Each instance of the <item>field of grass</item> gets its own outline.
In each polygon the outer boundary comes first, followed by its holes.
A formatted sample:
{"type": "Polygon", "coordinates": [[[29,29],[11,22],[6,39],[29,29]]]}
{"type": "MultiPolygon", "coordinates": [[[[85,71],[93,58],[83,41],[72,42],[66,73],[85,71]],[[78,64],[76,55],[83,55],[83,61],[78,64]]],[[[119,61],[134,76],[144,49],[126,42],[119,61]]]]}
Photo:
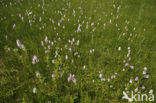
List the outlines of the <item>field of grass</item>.
{"type": "MultiPolygon", "coordinates": [[[[133,90],[134,93],[155,94],[156,88],[156,0],[0,0],[0,103],[127,103],[129,100],[123,100],[123,91],[130,94],[133,90]]],[[[144,101],[142,101],[138,103],[144,103],[144,101]]],[[[149,101],[145,102],[145,103],[149,103],[149,101]]]]}

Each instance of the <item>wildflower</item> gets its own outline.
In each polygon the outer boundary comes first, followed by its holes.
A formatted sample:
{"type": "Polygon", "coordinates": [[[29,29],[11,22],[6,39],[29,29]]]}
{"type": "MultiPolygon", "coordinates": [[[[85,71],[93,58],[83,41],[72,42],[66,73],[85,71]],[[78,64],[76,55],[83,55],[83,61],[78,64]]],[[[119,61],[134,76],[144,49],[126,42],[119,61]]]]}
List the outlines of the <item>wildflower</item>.
{"type": "Polygon", "coordinates": [[[75,16],[75,9],[73,9],[73,16],[75,16]]]}
{"type": "Polygon", "coordinates": [[[105,78],[101,78],[101,81],[106,81],[106,79],[105,78]]]}
{"type": "Polygon", "coordinates": [[[114,75],[112,75],[111,78],[112,80],[114,77],[114,75]]]}
{"type": "Polygon", "coordinates": [[[68,82],[73,81],[71,82],[76,83],[75,75],[73,74],[74,75],[70,74],[68,78],[68,82]]]}
{"type": "Polygon", "coordinates": [[[94,22],[92,22],[91,25],[92,27],[94,24],[94,22]]]}
{"type": "Polygon", "coordinates": [[[99,77],[100,78],[102,78],[102,74],[100,72],[99,77]]]}
{"type": "Polygon", "coordinates": [[[78,47],[79,43],[79,39],[76,44],[78,47]]]}
{"type": "Polygon", "coordinates": [[[19,48],[23,50],[25,50],[25,48],[23,44],[20,44],[22,43],[18,40],[16,40],[16,43],[19,48]]]}
{"type": "Polygon", "coordinates": [[[144,71],[147,71],[147,67],[144,67],[144,71]]]}
{"type": "Polygon", "coordinates": [[[135,81],[138,81],[138,75],[135,79],[135,81]]]}
{"type": "Polygon", "coordinates": [[[72,59],[71,63],[74,63],[74,60],[72,59]]]}
{"type": "Polygon", "coordinates": [[[16,24],[13,24],[13,29],[16,29],[16,24]]]}
{"type": "Polygon", "coordinates": [[[48,49],[51,49],[51,46],[49,44],[48,49]]]}
{"type": "Polygon", "coordinates": [[[90,50],[90,55],[92,52],[92,50],[90,50]]]}
{"type": "Polygon", "coordinates": [[[83,68],[84,69],[87,67],[84,65],[83,68]]]}
{"type": "Polygon", "coordinates": [[[109,81],[107,82],[110,82],[110,78],[106,79],[109,81]]]}
{"type": "Polygon", "coordinates": [[[105,22],[104,24],[104,28],[106,26],[105,22]]]}
{"type": "Polygon", "coordinates": [[[42,40],[41,42],[41,46],[44,46],[44,42],[42,40]]]}
{"type": "Polygon", "coordinates": [[[134,66],[130,66],[131,69],[134,69],[134,66]]]}
{"type": "Polygon", "coordinates": [[[95,81],[96,80],[92,80],[93,84],[95,81]]]}
{"type": "Polygon", "coordinates": [[[145,90],[145,86],[142,86],[142,89],[145,90]]]}
{"type": "Polygon", "coordinates": [[[125,67],[129,65],[127,62],[125,65],[125,67]]]}
{"type": "Polygon", "coordinates": [[[74,56],[78,55],[78,52],[76,52],[75,51],[74,56]]]}
{"type": "Polygon", "coordinates": [[[75,40],[73,37],[72,39],[73,43],[75,40]]]}
{"type": "Polygon", "coordinates": [[[41,16],[39,19],[39,22],[43,21],[42,20],[41,16]]]}
{"type": "Polygon", "coordinates": [[[37,56],[33,56],[32,63],[33,64],[37,63],[38,61],[39,63],[39,60],[37,56]]]}
{"type": "Polygon", "coordinates": [[[143,75],[147,74],[146,73],[146,71],[143,71],[143,75]]]}
{"type": "Polygon", "coordinates": [[[121,47],[120,48],[119,46],[118,51],[121,51],[121,47]]]}
{"type": "Polygon", "coordinates": [[[110,18],[110,23],[111,25],[112,21],[110,18]]]}
{"type": "Polygon", "coordinates": [[[123,37],[125,34],[126,33],[123,33],[123,37]]]}
{"type": "Polygon", "coordinates": [[[126,63],[126,60],[123,60],[123,63],[126,63]]]}
{"type": "Polygon", "coordinates": [[[54,64],[54,60],[52,60],[52,64],[54,64]]]}
{"type": "Polygon", "coordinates": [[[135,32],[136,28],[136,27],[134,27],[133,29],[135,32]]]}
{"type": "Polygon", "coordinates": [[[149,77],[149,75],[144,75],[144,78],[148,79],[149,77]]]}
{"type": "Polygon", "coordinates": [[[66,55],[65,57],[66,61],[68,59],[68,55],[66,55]]]}
{"type": "Polygon", "coordinates": [[[152,88],[149,92],[149,94],[153,94],[153,90],[152,88]]]}
{"type": "Polygon", "coordinates": [[[52,41],[51,43],[52,47],[54,44],[52,41]]]}
{"type": "Polygon", "coordinates": [[[48,41],[48,37],[46,35],[45,40],[46,44],[48,41]]]}
{"type": "Polygon", "coordinates": [[[52,74],[52,78],[56,77],[54,76],[56,75],[52,74]]]}
{"type": "Polygon", "coordinates": [[[8,48],[8,51],[10,51],[10,48],[8,48]]]}
{"type": "Polygon", "coordinates": [[[72,52],[72,48],[69,48],[69,51],[72,52]]]}
{"type": "Polygon", "coordinates": [[[77,32],[81,32],[81,24],[79,24],[78,27],[77,32]]]}
{"type": "Polygon", "coordinates": [[[40,75],[40,73],[38,72],[36,72],[36,77],[39,77],[40,75]]]}
{"type": "Polygon", "coordinates": [[[138,86],[135,90],[135,92],[138,92],[138,86]]]}
{"type": "Polygon", "coordinates": [[[33,93],[36,93],[36,88],[33,88],[33,93]]]}
{"type": "Polygon", "coordinates": [[[133,82],[133,80],[131,78],[129,82],[132,84],[133,82]]]}

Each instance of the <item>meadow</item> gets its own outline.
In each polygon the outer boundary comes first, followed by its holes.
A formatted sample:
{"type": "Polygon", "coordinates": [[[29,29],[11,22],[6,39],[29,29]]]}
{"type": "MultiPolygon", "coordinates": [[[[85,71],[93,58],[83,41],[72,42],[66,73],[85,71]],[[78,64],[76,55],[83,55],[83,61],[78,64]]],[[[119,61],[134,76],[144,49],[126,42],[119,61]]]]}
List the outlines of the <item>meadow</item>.
{"type": "MultiPolygon", "coordinates": [[[[128,103],[129,101],[123,98],[123,91],[130,94],[132,90],[135,93],[154,94],[155,97],[156,85],[156,0],[0,0],[0,103],[128,103]]],[[[151,103],[149,100],[147,101],[141,101],[138,103],[151,103]]],[[[156,99],[151,102],[155,103],[156,99]]]]}

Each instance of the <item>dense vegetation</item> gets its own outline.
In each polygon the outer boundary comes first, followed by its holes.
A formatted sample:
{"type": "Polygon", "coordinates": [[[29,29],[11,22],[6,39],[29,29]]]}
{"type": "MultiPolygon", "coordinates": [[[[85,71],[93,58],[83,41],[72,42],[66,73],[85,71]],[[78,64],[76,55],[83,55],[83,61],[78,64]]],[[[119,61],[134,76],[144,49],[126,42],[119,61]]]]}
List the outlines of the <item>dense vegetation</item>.
{"type": "Polygon", "coordinates": [[[156,89],[156,10],[156,0],[0,0],[0,102],[3,103],[125,103],[129,101],[123,99],[122,101],[123,91],[129,92],[133,91],[136,93],[147,93],[154,94],[156,89]]]}

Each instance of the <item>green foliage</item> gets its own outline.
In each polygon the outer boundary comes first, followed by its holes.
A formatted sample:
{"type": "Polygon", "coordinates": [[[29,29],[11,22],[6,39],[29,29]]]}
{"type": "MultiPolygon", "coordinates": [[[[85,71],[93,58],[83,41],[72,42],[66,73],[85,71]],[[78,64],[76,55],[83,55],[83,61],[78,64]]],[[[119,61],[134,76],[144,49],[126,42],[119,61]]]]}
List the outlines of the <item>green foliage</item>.
{"type": "Polygon", "coordinates": [[[1,0],[0,3],[0,102],[3,103],[78,103],[122,103],[129,102],[126,100],[122,100],[122,91],[134,91],[148,94],[151,89],[155,94],[156,86],[156,68],[156,53],[155,30],[156,32],[155,21],[156,16],[155,14],[156,6],[155,8],[156,2],[153,0],[148,1],[146,0],[101,0],[28,0],[1,0]]]}

